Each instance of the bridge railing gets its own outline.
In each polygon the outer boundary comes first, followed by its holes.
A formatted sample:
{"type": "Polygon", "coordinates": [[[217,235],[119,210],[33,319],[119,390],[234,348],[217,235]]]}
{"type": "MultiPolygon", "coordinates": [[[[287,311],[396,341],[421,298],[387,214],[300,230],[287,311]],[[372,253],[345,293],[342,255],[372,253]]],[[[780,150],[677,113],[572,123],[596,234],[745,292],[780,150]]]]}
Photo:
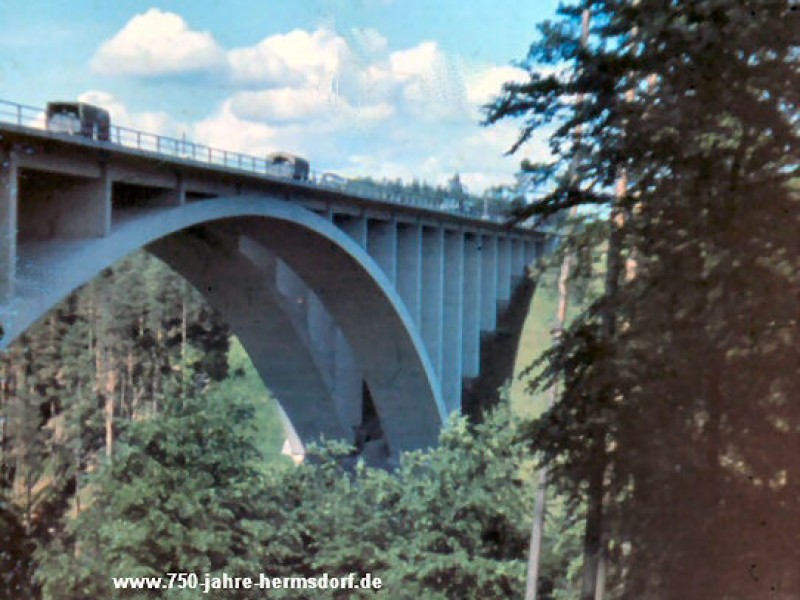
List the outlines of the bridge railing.
{"type": "Polygon", "coordinates": [[[0,121],[11,123],[22,126],[41,128],[45,128],[45,111],[41,108],[0,100],[0,121]]]}
{"type": "MultiPolygon", "coordinates": [[[[291,165],[276,165],[269,162],[266,158],[213,147],[196,143],[185,138],[180,139],[116,125],[111,125],[109,142],[128,148],[191,161],[207,165],[223,167],[249,173],[290,178],[293,173],[291,165]]],[[[326,180],[324,172],[310,170],[308,183],[322,188],[342,191],[359,197],[436,210],[447,213],[476,216],[461,208],[444,208],[429,198],[415,197],[392,193],[388,190],[376,190],[374,186],[344,185],[335,181],[326,180]]],[[[12,102],[0,99],[0,122],[39,129],[46,129],[45,109],[12,102]]],[[[494,221],[502,221],[507,213],[492,210],[488,215],[485,210],[482,218],[494,221]]]]}

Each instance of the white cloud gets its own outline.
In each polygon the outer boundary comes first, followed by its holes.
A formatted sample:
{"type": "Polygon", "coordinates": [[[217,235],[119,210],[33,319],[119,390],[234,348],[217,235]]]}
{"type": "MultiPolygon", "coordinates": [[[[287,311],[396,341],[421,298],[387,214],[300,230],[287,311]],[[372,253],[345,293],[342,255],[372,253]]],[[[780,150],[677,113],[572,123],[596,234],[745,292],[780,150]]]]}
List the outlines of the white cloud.
{"type": "Polygon", "coordinates": [[[277,129],[269,124],[245,120],[239,117],[232,108],[232,102],[228,99],[219,107],[218,111],[209,117],[194,124],[191,130],[191,137],[194,141],[214,147],[224,149],[262,156],[282,148],[274,143],[277,135],[277,129]]]}
{"type": "Polygon", "coordinates": [[[494,97],[500,94],[504,83],[509,82],[524,82],[528,76],[527,72],[519,68],[508,66],[491,66],[487,68],[476,70],[468,77],[467,88],[467,98],[470,103],[480,106],[490,101],[494,97]]]}
{"type": "Polygon", "coordinates": [[[91,62],[91,68],[99,73],[151,77],[221,69],[225,64],[225,55],[210,33],[190,30],[184,18],[176,14],[152,8],[146,12],[135,16],[113,37],[101,45],[91,62]]]}
{"type": "Polygon", "coordinates": [[[233,113],[244,120],[287,122],[300,120],[315,116],[324,111],[329,103],[329,98],[315,89],[280,88],[257,91],[246,91],[235,94],[231,99],[231,108],[233,113]]]}
{"type": "Polygon", "coordinates": [[[360,28],[354,28],[349,35],[345,37],[352,53],[359,57],[364,63],[370,62],[376,58],[385,54],[388,49],[388,40],[376,30],[371,28],[364,29],[360,28]]]}
{"type": "Polygon", "coordinates": [[[430,77],[437,63],[440,59],[440,54],[435,42],[427,41],[409,49],[395,52],[389,57],[389,65],[392,73],[401,78],[407,78],[420,77],[425,78],[430,77]]]}
{"type": "MultiPolygon", "coordinates": [[[[152,10],[133,18],[116,36],[103,45],[95,57],[95,68],[108,68],[110,57],[117,57],[116,70],[130,75],[163,77],[205,70],[214,72],[232,91],[207,118],[182,128],[198,143],[261,156],[279,149],[309,157],[313,168],[383,178],[419,179],[442,185],[457,171],[471,191],[480,193],[486,186],[511,182],[522,156],[503,156],[517,136],[517,124],[506,121],[490,128],[480,128],[480,107],[500,92],[504,81],[522,81],[527,75],[523,70],[507,66],[471,64],[460,57],[445,52],[433,41],[424,41],[414,46],[390,51],[388,40],[374,29],[359,29],[340,34],[322,26],[314,31],[296,30],[266,37],[253,46],[222,50],[209,33],[192,31],[179,15],[152,10]],[[166,37],[182,49],[163,50],[151,43],[166,37]],[[197,56],[183,51],[188,47],[198,49],[197,56]]],[[[111,108],[115,121],[161,132],[177,130],[163,113],[131,114],[112,98],[97,98],[95,102],[111,108]]],[[[539,155],[546,146],[534,143],[532,152],[539,155]]]]}
{"type": "Polygon", "coordinates": [[[312,33],[301,30],[295,30],[285,34],[271,36],[264,39],[255,46],[231,50],[228,54],[231,78],[234,84],[250,86],[281,87],[279,86],[306,84],[318,87],[330,83],[340,69],[343,56],[348,52],[346,42],[340,37],[327,30],[319,29],[312,33]]]}

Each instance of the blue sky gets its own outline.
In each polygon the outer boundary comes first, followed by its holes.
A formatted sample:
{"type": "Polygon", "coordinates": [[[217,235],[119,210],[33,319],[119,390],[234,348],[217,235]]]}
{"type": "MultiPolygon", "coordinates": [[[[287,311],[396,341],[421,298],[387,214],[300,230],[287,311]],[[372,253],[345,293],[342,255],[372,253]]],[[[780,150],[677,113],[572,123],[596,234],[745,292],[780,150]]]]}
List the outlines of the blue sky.
{"type": "Polygon", "coordinates": [[[314,167],[349,175],[418,178],[439,184],[458,171],[471,190],[479,193],[486,185],[510,182],[521,157],[543,155],[543,145],[534,143],[522,154],[510,158],[501,156],[513,140],[517,124],[481,128],[479,107],[509,79],[523,76],[510,63],[523,57],[534,36],[536,23],[555,14],[555,0],[177,0],[154,3],[130,0],[20,1],[0,1],[0,98],[40,106],[53,99],[80,99],[107,106],[115,122],[162,134],[182,136],[217,147],[259,154],[282,149],[309,157],[314,167]]]}

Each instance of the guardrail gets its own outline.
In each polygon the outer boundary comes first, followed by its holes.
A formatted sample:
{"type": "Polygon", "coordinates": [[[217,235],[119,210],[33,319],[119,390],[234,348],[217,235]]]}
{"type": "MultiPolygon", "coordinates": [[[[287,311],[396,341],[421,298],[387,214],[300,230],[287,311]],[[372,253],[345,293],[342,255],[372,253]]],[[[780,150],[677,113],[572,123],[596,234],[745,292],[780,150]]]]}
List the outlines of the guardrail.
{"type": "MultiPolygon", "coordinates": [[[[238,170],[246,173],[291,178],[293,168],[289,165],[274,165],[264,158],[199,144],[186,139],[179,139],[111,124],[110,140],[105,142],[140,151],[187,160],[201,164],[238,170]]],[[[308,183],[320,188],[341,191],[366,199],[371,199],[431,209],[446,213],[475,217],[477,216],[462,208],[445,208],[430,199],[393,194],[388,191],[377,191],[371,186],[367,189],[359,189],[358,184],[329,182],[323,181],[325,173],[310,170],[308,183]]],[[[42,130],[47,129],[44,109],[3,100],[0,100],[0,121],[42,130]]],[[[508,213],[494,210],[488,212],[484,206],[484,213],[477,217],[494,221],[503,221],[508,213]]]]}

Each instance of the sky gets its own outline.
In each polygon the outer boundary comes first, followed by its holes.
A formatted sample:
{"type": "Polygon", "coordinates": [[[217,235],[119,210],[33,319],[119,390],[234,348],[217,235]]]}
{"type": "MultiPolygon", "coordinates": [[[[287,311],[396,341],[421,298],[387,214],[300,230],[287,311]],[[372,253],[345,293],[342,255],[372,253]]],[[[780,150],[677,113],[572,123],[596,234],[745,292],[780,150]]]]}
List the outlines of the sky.
{"type": "Polygon", "coordinates": [[[513,62],[523,59],[536,34],[536,23],[554,16],[557,0],[249,0],[166,0],[156,3],[128,0],[0,0],[0,99],[41,107],[51,100],[82,100],[108,108],[114,123],[260,156],[278,150],[306,156],[314,169],[346,175],[414,179],[442,185],[456,172],[471,192],[480,193],[489,185],[511,184],[521,159],[546,157],[546,146],[537,140],[512,157],[503,156],[515,139],[519,124],[512,121],[482,128],[480,107],[500,91],[503,82],[525,77],[513,62]]]}

